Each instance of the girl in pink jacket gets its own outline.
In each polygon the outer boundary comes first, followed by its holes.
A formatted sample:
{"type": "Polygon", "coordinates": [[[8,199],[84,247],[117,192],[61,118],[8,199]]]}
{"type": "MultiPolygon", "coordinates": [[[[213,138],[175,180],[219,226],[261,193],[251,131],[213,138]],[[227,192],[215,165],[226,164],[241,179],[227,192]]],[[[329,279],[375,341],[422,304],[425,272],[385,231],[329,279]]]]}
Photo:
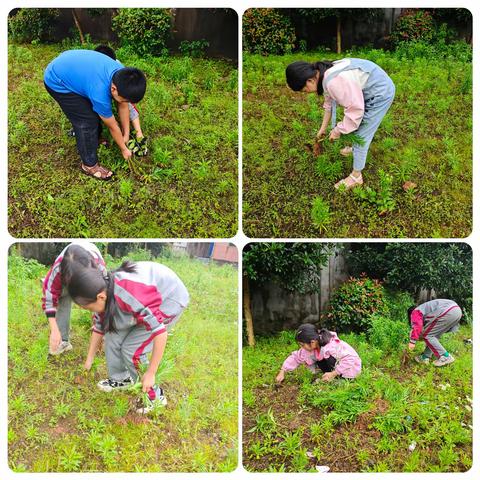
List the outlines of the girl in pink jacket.
{"type": "Polygon", "coordinates": [[[313,324],[303,324],[298,328],[295,338],[301,347],[299,350],[292,352],[290,356],[285,360],[276,378],[276,382],[282,382],[285,376],[285,372],[295,370],[299,365],[304,364],[314,373],[320,370],[323,372],[322,380],[327,382],[332,380],[338,376],[345,378],[353,379],[359,375],[361,371],[361,360],[356,351],[347,343],[339,339],[336,333],[325,329],[318,330],[313,324]]]}
{"type": "Polygon", "coordinates": [[[324,95],[324,107],[325,113],[321,127],[317,134],[318,139],[325,137],[330,121],[332,129],[329,135],[329,140],[334,141],[344,134],[355,132],[363,141],[361,145],[356,143],[351,147],[342,148],[341,154],[345,156],[353,154],[353,169],[350,175],[336,183],[335,188],[343,187],[349,189],[363,184],[362,171],[365,167],[369,146],[381,122],[392,104],[395,94],[395,84],[383,69],[371,61],[357,58],[346,58],[335,61],[322,61],[313,63],[298,61],[291,63],[286,70],[287,83],[292,90],[324,95]],[[336,104],[344,106],[344,118],[336,124],[336,104]]]}

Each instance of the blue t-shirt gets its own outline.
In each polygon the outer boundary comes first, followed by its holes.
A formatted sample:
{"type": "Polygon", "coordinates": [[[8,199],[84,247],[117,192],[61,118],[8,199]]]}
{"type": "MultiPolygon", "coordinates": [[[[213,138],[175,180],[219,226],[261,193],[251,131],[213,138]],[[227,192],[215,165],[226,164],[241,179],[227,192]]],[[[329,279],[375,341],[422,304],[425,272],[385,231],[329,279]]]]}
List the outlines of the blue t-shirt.
{"type": "Polygon", "coordinates": [[[94,111],[99,115],[106,118],[112,117],[112,98],[110,89],[113,75],[117,71],[123,68],[122,64],[99,52],[88,50],[69,50],[62,53],[51,62],[47,67],[44,74],[44,80],[47,86],[58,93],[75,93],[90,100],[94,111]]]}

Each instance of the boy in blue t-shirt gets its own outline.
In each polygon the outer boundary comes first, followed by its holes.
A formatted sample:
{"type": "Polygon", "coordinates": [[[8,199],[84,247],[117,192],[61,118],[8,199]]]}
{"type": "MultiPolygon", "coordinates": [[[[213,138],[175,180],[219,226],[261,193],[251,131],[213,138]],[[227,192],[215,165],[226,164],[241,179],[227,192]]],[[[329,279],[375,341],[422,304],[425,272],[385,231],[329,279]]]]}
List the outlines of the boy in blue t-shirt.
{"type": "Polygon", "coordinates": [[[82,172],[99,179],[106,180],[110,179],[114,173],[99,165],[97,155],[98,141],[101,131],[100,119],[108,128],[114,140],[120,148],[124,159],[128,160],[132,154],[126,145],[129,139],[129,103],[137,103],[143,98],[146,88],[146,80],[144,74],[136,68],[126,68],[118,62],[99,52],[87,50],[70,50],[62,53],[47,66],[44,76],[44,83],[49,94],[57,101],[74,128],[78,151],[82,160],[81,167],[82,172]],[[112,99],[117,101],[120,126],[115,119],[112,109],[112,99]]]}

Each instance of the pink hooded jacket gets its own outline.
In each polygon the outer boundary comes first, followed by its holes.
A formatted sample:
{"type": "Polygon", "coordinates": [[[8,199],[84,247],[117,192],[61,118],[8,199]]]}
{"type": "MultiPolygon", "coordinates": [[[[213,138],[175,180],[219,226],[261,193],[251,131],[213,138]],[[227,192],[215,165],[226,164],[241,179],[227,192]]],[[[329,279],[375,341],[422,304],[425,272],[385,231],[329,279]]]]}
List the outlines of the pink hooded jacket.
{"type": "Polygon", "coordinates": [[[332,336],[331,340],[324,346],[317,350],[310,352],[302,348],[296,351],[292,352],[290,356],[283,362],[282,369],[286,371],[292,371],[302,364],[306,365],[309,369],[314,370],[316,362],[332,357],[336,360],[335,371],[344,378],[355,378],[361,373],[361,360],[356,351],[347,343],[339,339],[335,332],[330,332],[332,336]]]}

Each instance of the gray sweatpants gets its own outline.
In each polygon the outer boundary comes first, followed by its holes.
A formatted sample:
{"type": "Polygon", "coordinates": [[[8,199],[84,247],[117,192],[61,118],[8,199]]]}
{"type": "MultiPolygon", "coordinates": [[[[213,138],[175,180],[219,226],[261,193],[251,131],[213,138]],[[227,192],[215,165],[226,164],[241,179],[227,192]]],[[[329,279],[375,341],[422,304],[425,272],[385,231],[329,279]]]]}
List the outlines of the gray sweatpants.
{"type": "Polygon", "coordinates": [[[69,340],[70,326],[70,322],[72,306],[72,300],[66,289],[63,289],[60,297],[58,303],[55,318],[62,337],[62,340],[68,342],[69,340]]]}
{"type": "Polygon", "coordinates": [[[435,311],[430,314],[434,319],[427,326],[422,333],[422,337],[426,344],[426,347],[423,353],[424,356],[430,358],[433,353],[437,358],[446,353],[446,350],[440,342],[440,338],[444,333],[455,332],[459,329],[459,323],[463,314],[459,307],[455,307],[443,314],[442,311],[435,312],[435,311]]]}
{"type": "MultiPolygon", "coordinates": [[[[105,353],[109,378],[115,381],[120,381],[124,380],[130,376],[134,382],[139,378],[138,368],[140,364],[147,366],[148,362],[147,354],[151,352],[153,348],[153,340],[155,336],[151,332],[146,330],[144,326],[135,325],[128,329],[120,330],[116,332],[107,332],[104,337],[105,353]]],[[[166,326],[168,331],[174,326],[181,316],[181,312],[170,320],[166,326]]]]}

